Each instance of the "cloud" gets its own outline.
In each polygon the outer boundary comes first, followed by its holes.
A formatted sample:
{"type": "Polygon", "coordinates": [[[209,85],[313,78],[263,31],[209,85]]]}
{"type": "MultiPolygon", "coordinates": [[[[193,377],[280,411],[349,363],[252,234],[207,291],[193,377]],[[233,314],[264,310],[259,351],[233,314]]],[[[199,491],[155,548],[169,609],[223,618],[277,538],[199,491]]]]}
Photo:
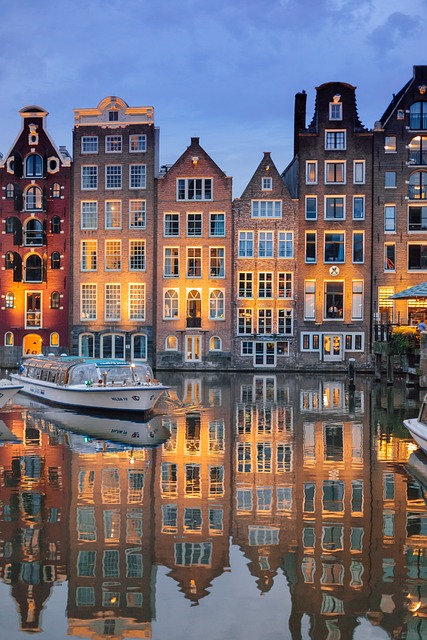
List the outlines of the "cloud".
{"type": "Polygon", "coordinates": [[[419,16],[415,15],[410,15],[400,12],[393,12],[387,18],[384,23],[375,28],[367,37],[368,43],[375,49],[385,55],[397,47],[401,48],[405,39],[412,38],[418,34],[423,30],[422,23],[419,16]]]}

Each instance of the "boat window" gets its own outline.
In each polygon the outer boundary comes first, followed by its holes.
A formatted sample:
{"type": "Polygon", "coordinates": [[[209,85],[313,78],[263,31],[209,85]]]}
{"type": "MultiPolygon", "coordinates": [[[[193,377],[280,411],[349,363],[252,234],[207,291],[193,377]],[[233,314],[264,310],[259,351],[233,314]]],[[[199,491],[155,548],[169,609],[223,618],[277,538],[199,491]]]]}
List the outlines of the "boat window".
{"type": "Polygon", "coordinates": [[[134,372],[136,381],[140,381],[144,383],[146,382],[146,378],[147,374],[151,379],[153,377],[150,368],[145,365],[135,365],[134,372]]]}
{"type": "Polygon", "coordinates": [[[101,373],[106,372],[107,374],[107,382],[121,383],[126,382],[132,383],[132,374],[131,370],[130,365],[118,366],[110,366],[100,366],[101,373]]]}
{"type": "Polygon", "coordinates": [[[85,363],[76,366],[70,371],[70,375],[69,384],[83,384],[87,381],[98,382],[98,375],[96,366],[92,363],[85,363]]]}

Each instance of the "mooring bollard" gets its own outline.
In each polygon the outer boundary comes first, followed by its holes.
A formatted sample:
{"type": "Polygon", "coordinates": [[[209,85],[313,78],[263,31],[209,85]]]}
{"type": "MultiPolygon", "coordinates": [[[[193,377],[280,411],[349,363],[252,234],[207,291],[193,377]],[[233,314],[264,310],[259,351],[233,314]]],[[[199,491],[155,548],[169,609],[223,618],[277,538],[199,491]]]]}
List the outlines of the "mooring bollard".
{"type": "Polygon", "coordinates": [[[349,362],[348,369],[349,387],[354,389],[355,385],[355,359],[350,357],[349,362]]]}

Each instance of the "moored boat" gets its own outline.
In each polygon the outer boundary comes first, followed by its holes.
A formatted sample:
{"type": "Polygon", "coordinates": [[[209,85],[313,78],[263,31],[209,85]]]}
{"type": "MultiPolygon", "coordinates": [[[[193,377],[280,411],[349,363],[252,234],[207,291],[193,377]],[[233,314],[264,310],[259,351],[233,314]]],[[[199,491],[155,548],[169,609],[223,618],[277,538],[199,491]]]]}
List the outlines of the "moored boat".
{"type": "Polygon", "coordinates": [[[66,406],[100,411],[145,412],[151,410],[168,387],[154,379],[151,368],[146,364],[110,359],[81,358],[69,356],[37,356],[23,359],[20,365],[19,372],[11,374],[11,380],[22,387],[22,392],[46,402],[66,406]]]}
{"type": "Polygon", "coordinates": [[[421,405],[418,416],[417,418],[407,419],[403,421],[405,426],[408,430],[414,440],[427,456],[427,393],[421,405]]]}
{"type": "Polygon", "coordinates": [[[5,403],[18,393],[19,390],[23,388],[23,384],[13,384],[10,380],[6,379],[0,379],[0,408],[4,407],[5,403]]]}

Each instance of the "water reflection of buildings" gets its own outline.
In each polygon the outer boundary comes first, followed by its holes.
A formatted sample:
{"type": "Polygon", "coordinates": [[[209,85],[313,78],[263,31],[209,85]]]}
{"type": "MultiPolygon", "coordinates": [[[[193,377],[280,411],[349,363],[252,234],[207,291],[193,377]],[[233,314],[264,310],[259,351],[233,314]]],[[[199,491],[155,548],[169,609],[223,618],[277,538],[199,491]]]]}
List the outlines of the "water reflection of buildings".
{"type": "Polygon", "coordinates": [[[17,603],[21,622],[21,629],[27,631],[40,631],[42,611],[54,585],[66,580],[68,517],[67,486],[69,471],[68,449],[57,439],[56,435],[45,430],[43,422],[30,412],[10,410],[2,412],[2,418],[11,431],[21,440],[20,444],[8,443],[0,448],[0,503],[2,510],[0,521],[0,572],[2,580],[11,586],[11,592],[17,603]]]}

